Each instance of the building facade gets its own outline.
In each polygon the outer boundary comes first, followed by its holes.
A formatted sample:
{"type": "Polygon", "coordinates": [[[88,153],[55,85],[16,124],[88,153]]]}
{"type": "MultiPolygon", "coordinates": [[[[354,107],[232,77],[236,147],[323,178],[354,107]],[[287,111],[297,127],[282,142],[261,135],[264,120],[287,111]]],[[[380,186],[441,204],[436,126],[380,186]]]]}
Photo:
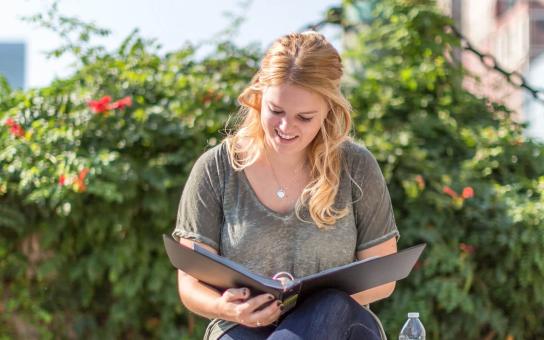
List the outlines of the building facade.
{"type": "MultiPolygon", "coordinates": [[[[487,53],[495,57],[501,67],[509,72],[518,71],[532,88],[544,90],[544,64],[544,0],[438,0],[439,4],[446,13],[454,18],[457,27],[475,48],[483,53],[487,53]]],[[[528,123],[527,135],[544,141],[544,129],[541,128],[544,117],[544,103],[538,101],[528,94],[526,90],[509,84],[504,75],[486,67],[476,55],[468,50],[461,53],[462,62],[471,75],[466,78],[465,85],[473,93],[491,98],[495,101],[502,103],[516,112],[516,119],[528,123]]]]}

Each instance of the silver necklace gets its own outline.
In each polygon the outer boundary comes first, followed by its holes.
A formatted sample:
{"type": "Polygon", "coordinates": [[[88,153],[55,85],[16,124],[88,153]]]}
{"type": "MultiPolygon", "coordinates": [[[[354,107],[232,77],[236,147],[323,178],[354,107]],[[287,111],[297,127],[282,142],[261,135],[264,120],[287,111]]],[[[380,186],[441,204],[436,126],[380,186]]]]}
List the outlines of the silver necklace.
{"type": "MultiPolygon", "coordinates": [[[[273,166],[268,157],[268,154],[265,149],[265,156],[269,164],[272,171],[272,173],[276,182],[278,186],[278,188],[275,193],[278,198],[283,200],[286,196],[286,190],[287,188],[282,185],[278,179],[273,166]]],[[[303,160],[302,166],[297,169],[298,170],[293,173],[296,175],[300,169],[304,167],[305,162],[303,160]]]]}

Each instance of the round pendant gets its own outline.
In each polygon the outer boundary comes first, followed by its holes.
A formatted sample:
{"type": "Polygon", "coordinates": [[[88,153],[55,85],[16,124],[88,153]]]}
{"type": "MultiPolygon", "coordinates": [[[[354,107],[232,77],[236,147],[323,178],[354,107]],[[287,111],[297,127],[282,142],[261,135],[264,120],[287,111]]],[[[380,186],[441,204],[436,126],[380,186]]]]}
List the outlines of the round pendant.
{"type": "Polygon", "coordinates": [[[285,192],[281,187],[276,193],[277,197],[281,199],[283,199],[285,196],[285,192]]]}

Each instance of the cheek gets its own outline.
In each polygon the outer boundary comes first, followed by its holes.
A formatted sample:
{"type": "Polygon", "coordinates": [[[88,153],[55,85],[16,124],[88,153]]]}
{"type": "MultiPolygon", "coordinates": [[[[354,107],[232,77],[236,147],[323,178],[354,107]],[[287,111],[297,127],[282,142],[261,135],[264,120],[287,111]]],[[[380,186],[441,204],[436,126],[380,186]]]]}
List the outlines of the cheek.
{"type": "Polygon", "coordinates": [[[320,130],[320,126],[318,125],[317,127],[313,127],[308,137],[312,140],[318,135],[320,130]]]}
{"type": "Polygon", "coordinates": [[[261,114],[261,123],[263,127],[268,128],[277,124],[279,120],[278,118],[268,113],[265,112],[261,114]]]}
{"type": "Polygon", "coordinates": [[[320,134],[321,128],[321,127],[323,123],[319,122],[319,123],[314,124],[306,130],[305,135],[305,141],[308,143],[310,143],[315,140],[318,135],[320,134]]]}
{"type": "Polygon", "coordinates": [[[322,122],[316,122],[318,123],[313,123],[308,126],[306,131],[309,136],[309,137],[313,139],[320,131],[322,122]]]}
{"type": "Polygon", "coordinates": [[[261,115],[261,126],[265,133],[266,134],[270,134],[270,133],[273,129],[274,124],[273,119],[273,117],[271,117],[265,113],[261,115]]]}

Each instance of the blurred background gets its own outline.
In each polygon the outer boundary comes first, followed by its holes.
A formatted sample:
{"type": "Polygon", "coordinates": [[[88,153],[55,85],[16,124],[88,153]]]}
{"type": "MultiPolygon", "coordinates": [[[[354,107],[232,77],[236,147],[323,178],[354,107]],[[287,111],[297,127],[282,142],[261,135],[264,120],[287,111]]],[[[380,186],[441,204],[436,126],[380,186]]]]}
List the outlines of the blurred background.
{"type": "MultiPolygon", "coordinates": [[[[149,1],[90,1],[62,1],[58,3],[59,10],[63,15],[79,17],[83,20],[111,30],[111,34],[100,41],[108,48],[114,48],[135,28],[139,29],[143,37],[156,39],[162,46],[162,51],[171,51],[181,47],[185,41],[197,42],[209,38],[223,30],[232,22],[232,14],[245,17],[239,32],[232,41],[239,44],[257,43],[263,48],[280,35],[299,30],[308,23],[321,20],[325,11],[337,2],[324,0],[292,2],[282,1],[275,3],[268,3],[264,1],[221,1],[207,0],[194,2],[169,0],[149,1]]],[[[56,77],[62,77],[69,74],[69,60],[47,60],[45,53],[61,43],[59,36],[47,30],[25,22],[20,18],[43,12],[50,8],[52,2],[35,0],[14,1],[2,0],[0,16],[0,41],[4,44],[12,43],[24,46],[26,58],[16,58],[24,63],[24,72],[20,72],[26,87],[46,86],[56,77]]],[[[335,46],[340,48],[337,37],[335,46]]]]}
{"type": "MultiPolygon", "coordinates": [[[[190,3],[182,1],[161,0],[152,3],[148,1],[61,1],[58,9],[65,15],[75,16],[111,30],[111,34],[100,42],[105,46],[112,49],[135,28],[139,29],[143,37],[158,39],[163,51],[173,51],[187,41],[203,41],[219,33],[229,25],[233,13],[237,13],[241,18],[239,34],[232,37],[232,41],[239,45],[254,43],[264,48],[280,35],[299,30],[311,23],[316,23],[323,19],[328,8],[338,5],[339,1],[329,0],[267,3],[263,1],[217,1],[209,0],[190,3]]],[[[509,72],[519,72],[535,89],[544,87],[544,60],[542,56],[544,49],[544,9],[540,1],[492,0],[475,1],[450,0],[438,0],[437,4],[441,12],[453,18],[458,28],[480,51],[491,54],[502,67],[509,72]]],[[[31,25],[21,19],[47,9],[51,2],[31,0],[17,2],[2,0],[0,18],[0,71],[14,88],[27,88],[47,85],[56,77],[63,77],[70,74],[70,58],[48,59],[45,52],[60,43],[59,36],[45,29],[31,25]]],[[[472,91],[505,103],[529,123],[527,133],[542,140],[544,136],[544,114],[531,93],[509,84],[501,73],[488,73],[486,66],[475,53],[465,53],[462,57],[465,67],[481,77],[483,83],[479,85],[467,82],[466,86],[472,91]]],[[[321,32],[327,36],[338,50],[342,52],[343,38],[338,27],[322,27],[321,32]]]]}
{"type": "Polygon", "coordinates": [[[255,72],[266,49],[279,35],[312,29],[323,33],[341,53],[345,67],[343,90],[353,106],[353,136],[376,156],[388,183],[401,236],[399,248],[426,241],[429,246],[409,278],[400,282],[391,298],[373,304],[391,338],[396,338],[408,312],[419,311],[429,339],[536,339],[544,337],[544,145],[544,0],[424,0],[214,1],[0,1],[0,339],[97,338],[202,338],[206,321],[186,311],[177,298],[175,271],[170,267],[162,247],[161,234],[173,230],[181,189],[194,162],[204,150],[222,141],[226,120],[238,109],[236,98],[255,72]]]}

